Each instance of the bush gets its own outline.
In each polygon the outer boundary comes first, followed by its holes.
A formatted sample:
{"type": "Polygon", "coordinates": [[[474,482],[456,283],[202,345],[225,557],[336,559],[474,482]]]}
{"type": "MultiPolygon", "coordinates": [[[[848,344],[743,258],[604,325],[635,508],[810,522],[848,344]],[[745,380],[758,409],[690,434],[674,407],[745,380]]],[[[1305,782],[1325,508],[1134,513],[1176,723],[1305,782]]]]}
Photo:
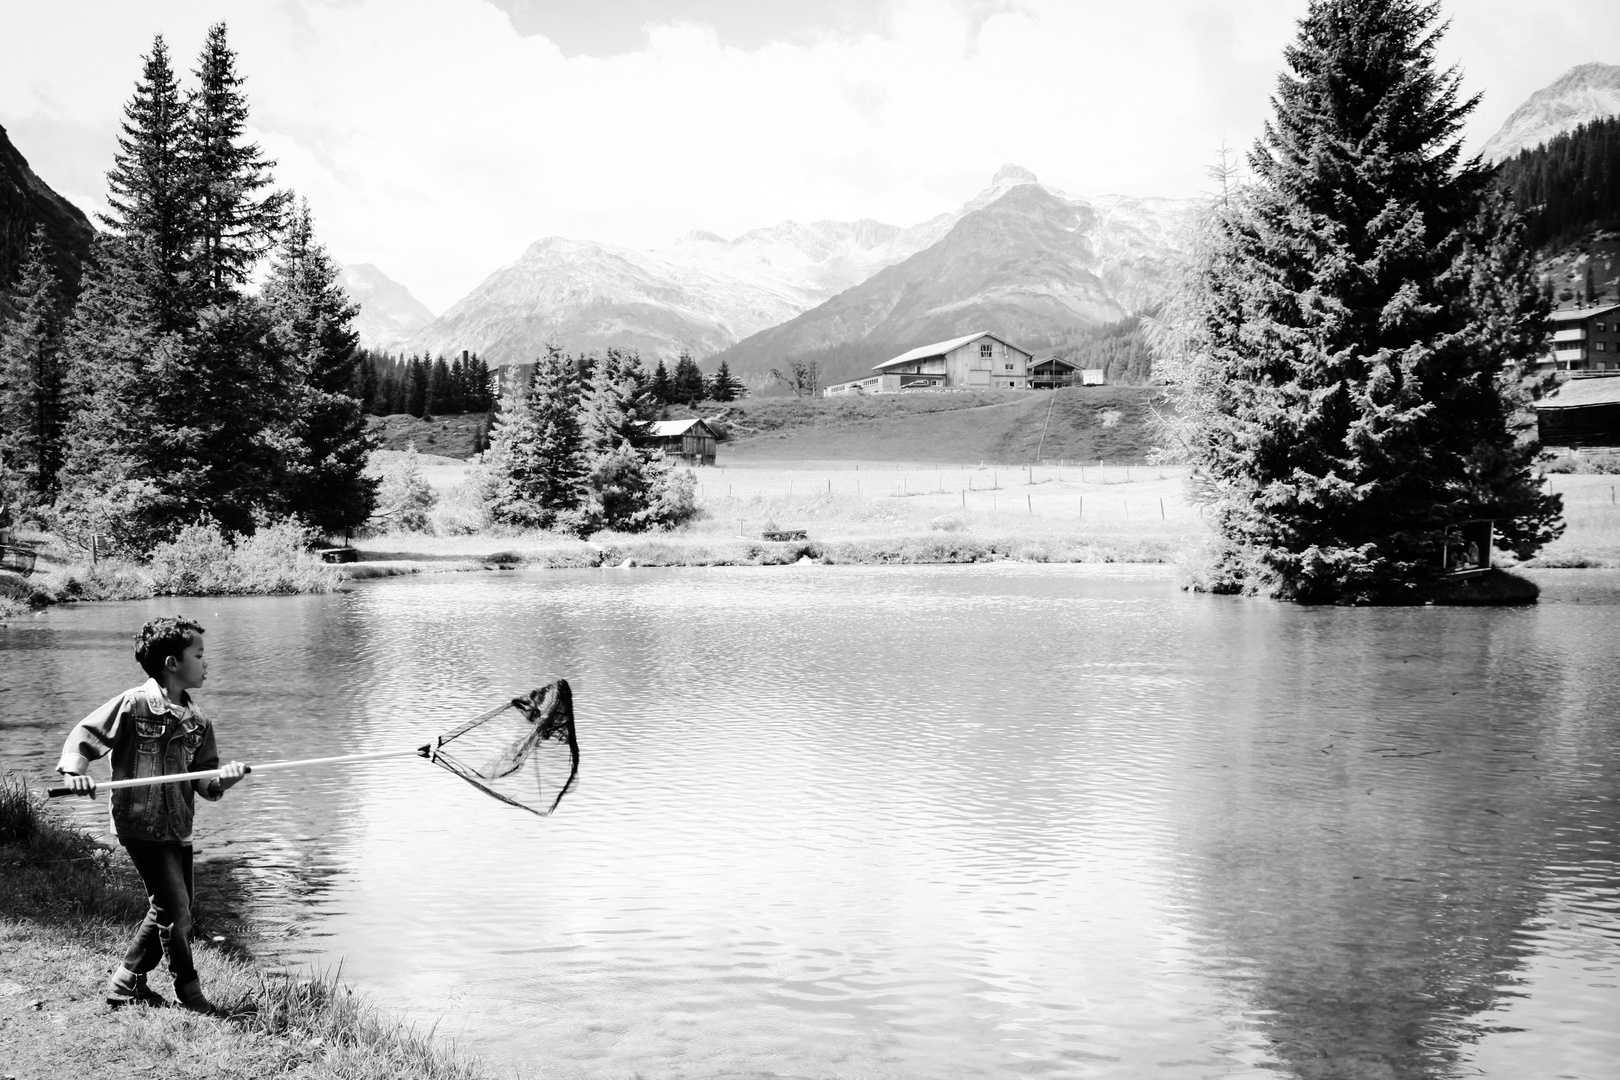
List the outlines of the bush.
{"type": "Polygon", "coordinates": [[[586,527],[592,531],[605,530],[634,533],[656,528],[672,528],[689,520],[696,514],[695,479],[690,471],[673,468],[659,451],[651,454],[624,445],[594,457],[586,476],[587,504],[584,515],[586,527]]]}
{"type": "Polygon", "coordinates": [[[185,526],[173,541],[156,546],[150,568],[156,592],[173,595],[259,595],[333,591],[340,576],[307,550],[311,534],[295,521],[286,520],[262,526],[252,534],[230,541],[212,521],[185,526]]]}
{"type": "Polygon", "coordinates": [[[413,444],[404,455],[384,472],[378,490],[377,501],[378,509],[372,520],[390,531],[413,532],[432,532],[429,514],[438,502],[438,497],[421,473],[419,454],[413,444]]]}

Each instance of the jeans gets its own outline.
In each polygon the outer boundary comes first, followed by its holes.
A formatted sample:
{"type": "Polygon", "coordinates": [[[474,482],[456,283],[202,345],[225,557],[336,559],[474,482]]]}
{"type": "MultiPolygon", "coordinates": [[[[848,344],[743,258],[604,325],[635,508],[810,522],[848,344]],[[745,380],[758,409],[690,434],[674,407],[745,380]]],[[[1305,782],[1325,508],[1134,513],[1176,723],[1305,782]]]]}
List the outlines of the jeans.
{"type": "Polygon", "coordinates": [[[135,974],[143,974],[156,968],[166,952],[176,987],[195,982],[197,977],[190,946],[192,923],[191,911],[193,895],[193,852],[190,846],[172,842],[121,839],[141,878],[149,898],[149,909],[124,959],[124,967],[135,974]]]}

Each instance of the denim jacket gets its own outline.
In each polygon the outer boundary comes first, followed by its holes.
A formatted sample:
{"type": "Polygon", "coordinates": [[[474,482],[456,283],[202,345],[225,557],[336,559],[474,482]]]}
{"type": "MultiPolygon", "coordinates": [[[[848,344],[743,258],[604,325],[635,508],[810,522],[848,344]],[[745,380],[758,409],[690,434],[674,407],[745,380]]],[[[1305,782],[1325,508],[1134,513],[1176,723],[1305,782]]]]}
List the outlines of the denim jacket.
{"type": "MultiPolygon", "coordinates": [[[[90,761],[111,753],[113,780],[215,769],[219,764],[213,725],[185,693],[180,703],[170,703],[156,679],[149,679],[144,685],[130,689],[85,717],[67,736],[58,771],[85,774],[90,761]]],[[[187,782],[130,787],[111,791],[111,821],[118,838],[191,844],[195,792],[212,801],[222,797],[218,780],[196,780],[187,782]]]]}

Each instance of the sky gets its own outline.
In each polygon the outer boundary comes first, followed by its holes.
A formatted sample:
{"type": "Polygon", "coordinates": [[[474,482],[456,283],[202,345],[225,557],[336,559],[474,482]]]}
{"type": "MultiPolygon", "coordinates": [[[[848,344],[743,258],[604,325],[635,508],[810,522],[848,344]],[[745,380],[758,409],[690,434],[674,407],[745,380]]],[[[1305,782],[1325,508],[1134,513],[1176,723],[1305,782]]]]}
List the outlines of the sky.
{"type": "MultiPolygon", "coordinates": [[[[1019,164],[1069,194],[1192,197],[1205,192],[1222,144],[1244,150],[1259,133],[1303,0],[443,0],[0,0],[0,124],[43,180],[89,213],[102,209],[118,126],[155,35],[162,35],[187,82],[209,25],[224,20],[249,97],[252,135],[277,163],[275,182],[309,200],[319,238],[340,262],[375,264],[439,313],[536,240],[551,234],[656,249],[697,228],[728,237],[786,220],[871,218],[906,227],[963,204],[1005,163],[1019,164]]],[[[1581,62],[1620,63],[1620,4],[1610,0],[1446,0],[1442,62],[1460,65],[1466,91],[1485,95],[1465,134],[1476,151],[1527,96],[1581,62]]]]}

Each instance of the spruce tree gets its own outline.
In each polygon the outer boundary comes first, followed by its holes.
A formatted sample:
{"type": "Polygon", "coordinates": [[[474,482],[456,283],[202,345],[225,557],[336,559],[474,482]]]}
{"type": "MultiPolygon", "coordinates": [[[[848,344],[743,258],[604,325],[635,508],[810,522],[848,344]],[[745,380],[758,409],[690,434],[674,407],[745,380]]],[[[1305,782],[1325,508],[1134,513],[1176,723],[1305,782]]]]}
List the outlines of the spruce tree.
{"type": "Polygon", "coordinates": [[[1401,601],[1438,574],[1442,541],[1463,520],[1494,518],[1498,543],[1525,558],[1558,533],[1559,499],[1541,492],[1532,468],[1537,447],[1516,435],[1523,424],[1504,372],[1534,361],[1542,346],[1545,312],[1519,222],[1477,160],[1462,160],[1458,131],[1477,101],[1460,99],[1457,72],[1436,70],[1437,8],[1417,0],[1312,0],[1278,82],[1273,117],[1250,155],[1253,183],[1229,192],[1215,209],[1196,275],[1177,305],[1178,326],[1160,337],[1160,351],[1180,396],[1183,422],[1173,431],[1195,464],[1195,484],[1210,506],[1223,545],[1212,586],[1308,601],[1401,601]]]}
{"type": "Polygon", "coordinates": [[[578,419],[580,396],[577,364],[555,347],[549,347],[545,356],[537,363],[527,388],[505,400],[489,444],[486,500],[494,520],[529,527],[578,527],[585,464],[583,441],[578,419]]]}
{"type": "Polygon", "coordinates": [[[657,408],[649,396],[640,386],[637,377],[640,363],[615,348],[609,348],[603,358],[594,365],[594,376],[584,397],[584,445],[591,454],[603,453],[624,445],[634,446],[645,434],[657,408]]]}
{"type": "Polygon", "coordinates": [[[186,158],[186,107],[161,34],[155,38],[130,102],[126,106],[113,167],[107,174],[109,213],[97,217],[122,244],[97,246],[97,261],[103,265],[116,261],[121,267],[107,271],[130,275],[122,285],[129,303],[141,305],[157,334],[187,329],[194,322],[199,284],[193,262],[198,232],[193,208],[196,202],[195,177],[186,158]]]}
{"type": "Polygon", "coordinates": [[[707,393],[709,399],[718,402],[733,402],[745,391],[743,385],[731,375],[727,361],[722,360],[719,367],[709,382],[707,393]]]}
{"type": "Polygon", "coordinates": [[[651,377],[649,388],[649,392],[653,401],[660,406],[671,404],[674,400],[672,396],[673,391],[669,373],[662,359],[660,359],[651,377]]]}
{"type": "Polygon", "coordinates": [[[700,369],[688,352],[683,350],[679,356],[671,382],[670,401],[684,404],[693,405],[703,400],[706,386],[700,369]]]}
{"type": "Polygon", "coordinates": [[[61,300],[50,259],[50,251],[43,227],[36,228],[13,295],[14,314],[0,322],[0,457],[4,457],[20,489],[7,501],[48,504],[55,495],[62,458],[65,414],[65,389],[61,351],[62,321],[61,300]]]}
{"type": "Polygon", "coordinates": [[[243,142],[249,108],[235,66],[235,54],[228,46],[224,22],[210,26],[195,74],[199,85],[190,96],[184,142],[185,163],[196,200],[194,219],[198,242],[197,267],[202,286],[217,298],[246,283],[251,271],[271,247],[292,198],[289,192],[268,191],[275,162],[266,160],[257,144],[243,142]]]}
{"type": "Polygon", "coordinates": [[[412,355],[406,373],[406,398],[403,411],[417,418],[426,416],[429,404],[430,362],[421,357],[412,355]]]}
{"type": "Polygon", "coordinates": [[[376,505],[377,482],[364,473],[375,440],[368,434],[362,402],[353,394],[357,373],[361,366],[353,322],[358,312],[341,285],[338,268],[315,238],[308,204],[300,204],[293,212],[263,292],[273,326],[273,343],[291,362],[298,387],[293,429],[300,450],[287,474],[287,507],[308,525],[330,534],[364,524],[376,505]]]}

